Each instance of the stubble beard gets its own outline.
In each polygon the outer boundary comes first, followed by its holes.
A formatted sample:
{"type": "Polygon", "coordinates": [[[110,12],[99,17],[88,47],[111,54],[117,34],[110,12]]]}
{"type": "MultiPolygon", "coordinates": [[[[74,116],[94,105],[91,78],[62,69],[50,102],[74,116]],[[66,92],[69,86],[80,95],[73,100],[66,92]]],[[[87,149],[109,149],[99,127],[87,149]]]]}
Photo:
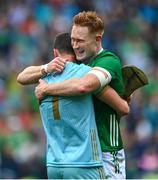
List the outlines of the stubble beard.
{"type": "Polygon", "coordinates": [[[80,60],[77,59],[77,60],[78,64],[85,63],[83,64],[88,65],[95,56],[95,54],[92,55],[87,57],[86,57],[82,59],[78,59],[80,60]]]}

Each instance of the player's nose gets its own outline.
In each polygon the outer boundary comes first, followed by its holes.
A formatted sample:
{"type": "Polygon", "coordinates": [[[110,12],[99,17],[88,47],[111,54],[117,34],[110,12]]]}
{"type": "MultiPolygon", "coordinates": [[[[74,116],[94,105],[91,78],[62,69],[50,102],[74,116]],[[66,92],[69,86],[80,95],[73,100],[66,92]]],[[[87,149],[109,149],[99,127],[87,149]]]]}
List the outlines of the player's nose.
{"type": "Polygon", "coordinates": [[[79,45],[77,41],[74,41],[72,44],[73,49],[75,49],[79,48],[79,45]]]}

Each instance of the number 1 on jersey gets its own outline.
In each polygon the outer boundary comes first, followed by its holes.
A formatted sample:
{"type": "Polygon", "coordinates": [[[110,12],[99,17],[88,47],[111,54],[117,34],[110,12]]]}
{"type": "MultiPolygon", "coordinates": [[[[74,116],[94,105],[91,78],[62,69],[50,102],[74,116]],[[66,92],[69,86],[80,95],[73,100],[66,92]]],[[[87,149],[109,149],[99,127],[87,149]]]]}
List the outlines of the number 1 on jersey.
{"type": "Polygon", "coordinates": [[[57,96],[54,96],[53,99],[52,105],[54,117],[55,120],[60,120],[60,116],[59,107],[59,100],[57,96]]]}

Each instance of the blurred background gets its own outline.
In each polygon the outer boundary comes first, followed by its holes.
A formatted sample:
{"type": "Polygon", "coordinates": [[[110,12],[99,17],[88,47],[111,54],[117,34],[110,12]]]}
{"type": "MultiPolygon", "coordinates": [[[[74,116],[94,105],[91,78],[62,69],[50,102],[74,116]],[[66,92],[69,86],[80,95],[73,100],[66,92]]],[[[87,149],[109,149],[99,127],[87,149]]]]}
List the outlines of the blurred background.
{"type": "Polygon", "coordinates": [[[21,87],[16,81],[17,74],[27,66],[34,65],[40,65],[45,63],[52,59],[52,45],[54,37],[57,33],[62,32],[69,31],[70,29],[73,16],[79,12],[85,10],[96,10],[105,22],[105,34],[103,40],[103,46],[115,53],[120,57],[123,65],[128,64],[133,64],[144,70],[148,75],[150,84],[135,93],[131,103],[131,113],[121,121],[121,128],[125,147],[127,166],[127,178],[131,179],[152,178],[158,179],[158,1],[156,0],[74,0],[0,0],[0,179],[12,178],[33,178],[40,179],[47,178],[45,164],[45,138],[39,114],[38,104],[34,95],[34,86],[21,87]]]}

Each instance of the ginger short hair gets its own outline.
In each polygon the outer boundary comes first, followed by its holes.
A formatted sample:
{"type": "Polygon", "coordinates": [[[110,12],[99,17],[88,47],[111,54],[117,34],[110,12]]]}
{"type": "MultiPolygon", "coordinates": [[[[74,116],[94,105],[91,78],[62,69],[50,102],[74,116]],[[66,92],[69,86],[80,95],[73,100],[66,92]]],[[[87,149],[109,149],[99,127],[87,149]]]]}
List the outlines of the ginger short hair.
{"type": "Polygon", "coordinates": [[[102,35],[103,35],[104,31],[104,24],[102,20],[97,14],[95,11],[84,11],[82,12],[81,12],[74,16],[73,21],[73,25],[79,26],[88,27],[89,31],[92,33],[98,33],[102,35]]]}

